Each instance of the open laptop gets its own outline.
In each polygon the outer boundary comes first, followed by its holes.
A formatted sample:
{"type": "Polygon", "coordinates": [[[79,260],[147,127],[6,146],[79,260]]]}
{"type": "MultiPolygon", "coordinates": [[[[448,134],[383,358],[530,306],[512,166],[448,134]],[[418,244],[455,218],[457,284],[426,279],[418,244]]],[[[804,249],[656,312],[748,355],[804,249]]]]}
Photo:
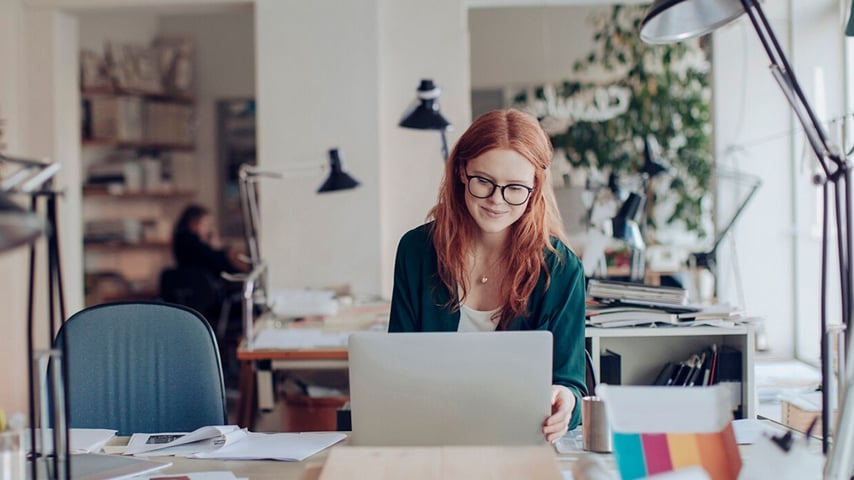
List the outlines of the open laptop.
{"type": "Polygon", "coordinates": [[[352,444],[362,446],[516,445],[533,445],[545,443],[542,426],[550,411],[552,360],[552,334],[547,331],[515,331],[509,332],[437,333],[354,333],[349,338],[350,401],[352,420],[352,444]]]}

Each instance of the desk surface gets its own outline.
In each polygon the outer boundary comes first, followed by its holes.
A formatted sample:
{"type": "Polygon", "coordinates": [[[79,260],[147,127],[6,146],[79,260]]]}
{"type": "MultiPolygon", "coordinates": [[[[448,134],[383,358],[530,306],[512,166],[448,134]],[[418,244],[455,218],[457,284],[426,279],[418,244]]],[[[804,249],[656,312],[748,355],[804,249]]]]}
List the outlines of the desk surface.
{"type": "MultiPolygon", "coordinates": [[[[231,471],[238,477],[244,477],[253,480],[312,480],[317,478],[318,469],[326,460],[331,449],[326,449],[302,462],[260,461],[229,461],[177,458],[168,458],[174,465],[163,470],[163,474],[175,474],[208,471],[231,471]]],[[[755,480],[780,477],[767,477],[768,467],[756,468],[757,461],[767,462],[762,451],[762,444],[740,445],[739,449],[744,463],[740,480],[755,480]]],[[[809,472],[791,478],[820,478],[822,461],[820,441],[813,441],[803,454],[802,458],[788,458],[801,464],[796,467],[787,468],[805,468],[809,472]]],[[[586,455],[594,456],[610,468],[615,469],[612,454],[596,454],[577,450],[564,453],[555,453],[554,457],[561,471],[571,471],[575,463],[586,455]]],[[[783,430],[779,425],[763,421],[763,424],[778,432],[783,430]]],[[[348,444],[346,440],[331,448],[348,444]]],[[[568,441],[567,436],[561,441],[568,441]]]]}

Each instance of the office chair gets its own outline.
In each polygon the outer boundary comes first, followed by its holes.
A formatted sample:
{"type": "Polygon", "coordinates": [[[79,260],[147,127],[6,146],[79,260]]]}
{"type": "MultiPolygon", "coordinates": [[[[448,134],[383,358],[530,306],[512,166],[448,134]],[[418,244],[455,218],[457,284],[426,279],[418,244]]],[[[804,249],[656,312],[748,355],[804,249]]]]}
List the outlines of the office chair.
{"type": "Polygon", "coordinates": [[[198,312],[181,306],[155,302],[120,302],[91,307],[74,314],[62,327],[55,338],[58,349],[66,342],[67,352],[69,424],[72,428],[104,428],[117,430],[119,436],[141,432],[189,432],[203,426],[227,424],[224,384],[219,352],[214,334],[209,324],[198,312]]]}
{"type": "Polygon", "coordinates": [[[221,341],[226,337],[232,313],[232,305],[242,299],[238,293],[228,291],[225,281],[214,276],[209,270],[196,267],[176,267],[164,269],[160,274],[159,297],[163,301],[189,307],[201,313],[215,329],[216,337],[221,341]]]}

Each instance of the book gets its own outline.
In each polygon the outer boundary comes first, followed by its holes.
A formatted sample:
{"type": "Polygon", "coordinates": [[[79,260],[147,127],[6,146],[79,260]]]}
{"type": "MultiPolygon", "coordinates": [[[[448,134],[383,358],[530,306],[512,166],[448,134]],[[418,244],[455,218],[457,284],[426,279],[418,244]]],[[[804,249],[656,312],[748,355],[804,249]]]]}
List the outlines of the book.
{"type": "Polygon", "coordinates": [[[611,307],[613,308],[593,309],[587,311],[587,324],[591,326],[606,327],[620,327],[642,325],[646,325],[658,323],[676,325],[681,322],[677,314],[658,309],[637,307],[611,307]]]}
{"type": "Polygon", "coordinates": [[[684,305],[688,303],[688,293],[686,289],[675,287],[656,286],[626,282],[596,279],[590,279],[587,286],[588,296],[592,298],[611,300],[656,302],[675,305],[684,305]]]}
{"type": "Polygon", "coordinates": [[[621,356],[617,353],[607,349],[600,356],[600,383],[603,383],[611,385],[621,385],[621,356]]]}

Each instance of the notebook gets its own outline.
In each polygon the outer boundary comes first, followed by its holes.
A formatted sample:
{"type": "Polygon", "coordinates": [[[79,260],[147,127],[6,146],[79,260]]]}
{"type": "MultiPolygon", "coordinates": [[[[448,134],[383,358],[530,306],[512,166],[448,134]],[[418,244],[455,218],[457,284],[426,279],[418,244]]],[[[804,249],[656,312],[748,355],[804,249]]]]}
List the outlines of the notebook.
{"type": "Polygon", "coordinates": [[[356,333],[349,338],[350,399],[352,420],[352,445],[363,446],[536,445],[545,443],[542,426],[550,411],[552,364],[552,334],[547,331],[510,332],[356,333]]]}

